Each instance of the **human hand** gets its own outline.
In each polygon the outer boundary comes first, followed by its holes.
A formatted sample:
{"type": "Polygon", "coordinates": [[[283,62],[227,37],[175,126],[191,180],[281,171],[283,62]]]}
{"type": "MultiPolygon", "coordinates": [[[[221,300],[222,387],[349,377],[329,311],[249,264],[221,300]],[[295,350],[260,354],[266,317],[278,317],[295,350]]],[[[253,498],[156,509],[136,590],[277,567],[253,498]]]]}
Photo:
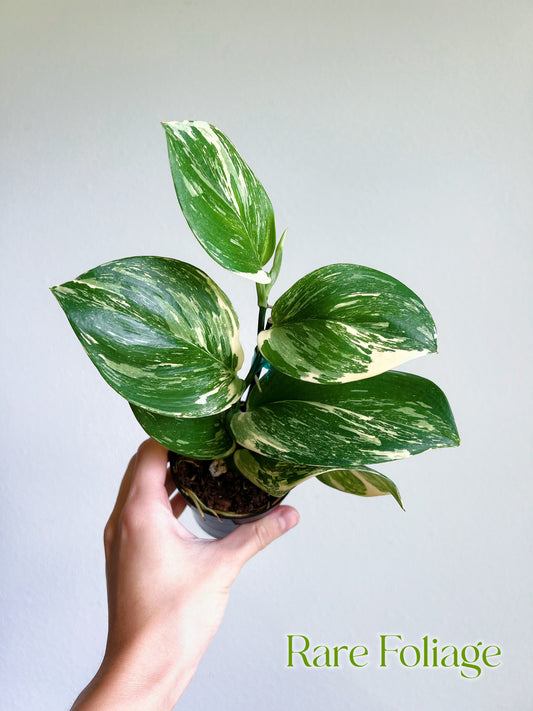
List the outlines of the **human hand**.
{"type": "Polygon", "coordinates": [[[119,711],[123,709],[149,711],[172,709],[191,678],[222,620],[231,585],[246,561],[299,522],[299,514],[291,506],[279,506],[268,516],[258,521],[242,525],[222,540],[200,539],[189,532],[177,519],[185,507],[185,501],[180,494],[169,500],[169,495],[175,488],[167,471],[167,449],[150,439],[143,442],[129,464],[121,485],[117,501],[104,531],[109,617],[108,639],[104,659],[95,677],[74,703],[72,711],[119,711]]]}

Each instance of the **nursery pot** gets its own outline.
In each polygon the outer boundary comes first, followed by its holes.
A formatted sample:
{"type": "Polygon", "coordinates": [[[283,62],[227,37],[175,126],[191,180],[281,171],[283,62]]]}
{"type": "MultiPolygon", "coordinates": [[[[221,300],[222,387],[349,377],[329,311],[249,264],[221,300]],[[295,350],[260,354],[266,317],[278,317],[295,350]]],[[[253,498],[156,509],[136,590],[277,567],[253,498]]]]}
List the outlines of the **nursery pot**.
{"type": "Polygon", "coordinates": [[[250,482],[246,481],[247,489],[259,491],[268,500],[255,510],[242,513],[235,511],[228,512],[214,509],[206,510],[201,502],[201,492],[194,492],[192,497],[189,489],[185,490],[179,475],[180,461],[195,462],[199,468],[205,468],[206,462],[202,460],[197,460],[169,451],[168,458],[172,478],[176,487],[181,494],[192,511],[193,517],[204,532],[213,537],[219,539],[224,537],[241,525],[258,520],[269,514],[273,509],[279,505],[286,495],[276,498],[265,494],[250,482]]]}

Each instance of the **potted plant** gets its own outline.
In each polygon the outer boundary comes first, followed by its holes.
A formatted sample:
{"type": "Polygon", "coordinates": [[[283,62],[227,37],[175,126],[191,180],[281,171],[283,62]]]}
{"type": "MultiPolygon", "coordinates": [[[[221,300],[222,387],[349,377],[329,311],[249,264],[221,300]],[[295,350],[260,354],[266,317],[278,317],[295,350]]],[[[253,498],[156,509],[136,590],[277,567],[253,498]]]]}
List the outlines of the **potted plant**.
{"type": "Polygon", "coordinates": [[[152,437],[170,450],[169,461],[175,481],[207,532],[221,537],[239,523],[267,513],[295,486],[314,476],[325,485],[359,496],[390,494],[402,505],[396,484],[369,466],[460,443],[451,409],[443,392],[428,379],[391,369],[409,360],[437,350],[434,320],[420,298],[398,280],[374,269],[353,264],[330,264],[302,277],[269,307],[269,294],[280,272],[285,234],[277,242],[273,209],[265,190],[229,140],[216,127],[201,121],[164,123],[171,171],[179,203],[191,230],[209,255],[220,265],[256,283],[258,311],[257,345],[248,374],[239,376],[243,360],[237,315],[228,297],[203,271],[185,262],[154,256],[136,256],[106,263],[52,289],[85,350],[105,380],[128,401],[140,425],[152,437]]]}

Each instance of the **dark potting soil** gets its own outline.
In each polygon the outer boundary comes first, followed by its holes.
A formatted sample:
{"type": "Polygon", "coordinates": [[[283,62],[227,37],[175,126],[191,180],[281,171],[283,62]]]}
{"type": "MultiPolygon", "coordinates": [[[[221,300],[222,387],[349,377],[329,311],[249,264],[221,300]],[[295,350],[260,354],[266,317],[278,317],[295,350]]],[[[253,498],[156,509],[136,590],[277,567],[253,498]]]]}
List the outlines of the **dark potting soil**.
{"type": "Polygon", "coordinates": [[[169,452],[169,460],[174,480],[180,490],[188,489],[194,492],[203,504],[216,511],[244,514],[258,513],[268,509],[279,499],[268,494],[257,487],[239,473],[229,469],[215,477],[210,472],[211,461],[193,459],[169,452]]]}

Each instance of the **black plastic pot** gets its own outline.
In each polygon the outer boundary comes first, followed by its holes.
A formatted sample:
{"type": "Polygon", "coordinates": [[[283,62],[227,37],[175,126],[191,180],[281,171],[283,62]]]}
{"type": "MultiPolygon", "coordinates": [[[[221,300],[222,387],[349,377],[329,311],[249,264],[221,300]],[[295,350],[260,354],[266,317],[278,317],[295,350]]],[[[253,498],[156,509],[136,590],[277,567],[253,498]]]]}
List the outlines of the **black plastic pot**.
{"type": "Polygon", "coordinates": [[[223,538],[234,530],[240,525],[258,520],[262,518],[272,511],[281,501],[281,500],[272,507],[262,513],[239,517],[223,516],[216,517],[208,512],[202,511],[203,517],[195,505],[187,501],[192,510],[193,517],[204,532],[217,539],[223,538]]]}
{"type": "Polygon", "coordinates": [[[175,472],[175,465],[180,456],[173,452],[169,451],[169,459],[171,475],[177,490],[181,493],[191,510],[194,518],[203,531],[215,538],[219,539],[224,537],[233,531],[240,525],[259,520],[267,515],[280,504],[287,494],[277,500],[268,508],[257,513],[252,513],[248,515],[225,514],[221,513],[214,515],[206,511],[200,511],[193,501],[180,489],[175,472]]]}

